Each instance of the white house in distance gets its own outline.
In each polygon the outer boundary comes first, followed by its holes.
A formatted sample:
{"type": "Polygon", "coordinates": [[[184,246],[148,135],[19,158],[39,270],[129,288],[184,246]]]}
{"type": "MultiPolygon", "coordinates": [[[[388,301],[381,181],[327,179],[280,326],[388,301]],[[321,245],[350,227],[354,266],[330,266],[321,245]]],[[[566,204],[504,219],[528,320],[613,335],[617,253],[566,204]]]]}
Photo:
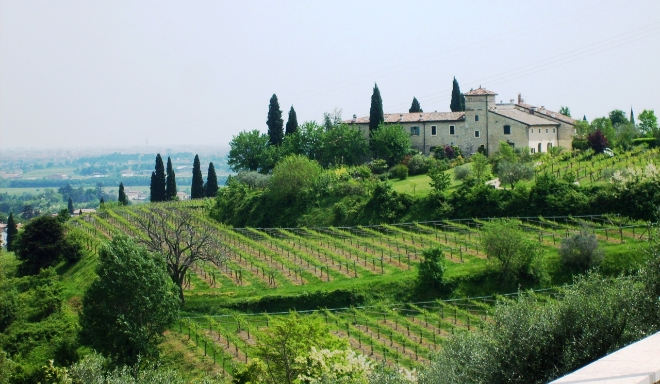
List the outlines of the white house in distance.
{"type": "MultiPolygon", "coordinates": [[[[458,146],[464,155],[470,155],[482,149],[488,149],[488,153],[497,152],[500,140],[516,148],[529,147],[532,152],[546,152],[552,147],[560,146],[571,149],[576,120],[544,108],[525,104],[519,93],[517,104],[513,99],[508,103],[496,103],[496,93],[480,87],[465,94],[466,108],[465,112],[430,112],[385,114],[385,123],[401,124],[411,136],[412,146],[427,155],[437,147],[448,145],[458,146]]],[[[344,123],[358,127],[368,138],[369,132],[369,116],[357,118],[354,114],[352,121],[347,119],[344,123]]]]}

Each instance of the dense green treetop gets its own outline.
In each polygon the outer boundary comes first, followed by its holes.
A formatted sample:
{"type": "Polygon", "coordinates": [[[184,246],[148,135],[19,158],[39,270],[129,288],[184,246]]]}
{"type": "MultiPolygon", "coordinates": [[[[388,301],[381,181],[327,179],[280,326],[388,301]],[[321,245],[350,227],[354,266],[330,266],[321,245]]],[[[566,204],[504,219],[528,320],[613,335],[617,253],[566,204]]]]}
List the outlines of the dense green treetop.
{"type": "Polygon", "coordinates": [[[12,214],[11,212],[7,221],[7,242],[6,247],[8,251],[13,251],[13,246],[16,236],[18,233],[17,224],[14,218],[13,212],[12,214]]]}
{"type": "Polygon", "coordinates": [[[377,85],[375,83],[371,99],[369,129],[372,134],[375,132],[384,121],[384,117],[383,106],[381,95],[377,85]]]}
{"type": "Polygon", "coordinates": [[[654,134],[658,131],[658,123],[657,118],[654,113],[654,110],[644,110],[638,115],[639,123],[639,128],[642,133],[650,136],[654,134]]]}
{"type": "Polygon", "coordinates": [[[168,155],[166,177],[165,200],[171,200],[176,197],[177,191],[176,180],[175,175],[170,157],[168,155]]]}
{"type": "Polygon", "coordinates": [[[282,114],[276,94],[273,94],[270,100],[267,120],[269,143],[272,145],[280,145],[284,139],[284,135],[282,114]]]}
{"type": "Polygon", "coordinates": [[[288,135],[296,132],[298,128],[297,116],[293,106],[291,106],[288,116],[288,119],[286,125],[285,135],[288,135]]]}
{"type": "Polygon", "coordinates": [[[200,161],[198,155],[195,155],[193,166],[193,172],[191,190],[191,199],[205,198],[206,194],[204,188],[204,184],[200,161]]]}
{"type": "Polygon", "coordinates": [[[383,159],[387,161],[388,166],[393,166],[399,163],[410,150],[411,146],[411,141],[410,136],[401,125],[395,124],[396,125],[381,124],[377,131],[372,134],[371,144],[376,158],[383,159]]]}
{"type": "Polygon", "coordinates": [[[409,113],[418,113],[423,112],[423,111],[420,104],[416,98],[417,97],[414,97],[410,108],[409,111],[409,113]]]}
{"type": "Polygon", "coordinates": [[[152,174],[150,189],[151,198],[150,198],[152,202],[158,202],[166,200],[165,190],[166,186],[166,180],[165,167],[161,155],[157,153],[156,160],[155,170],[152,174]]]}
{"type": "Polygon", "coordinates": [[[452,92],[450,106],[451,111],[454,112],[465,111],[465,96],[461,93],[459,85],[455,77],[454,76],[452,87],[452,92]]]}
{"type": "Polygon", "coordinates": [[[231,169],[235,172],[244,171],[258,171],[262,166],[262,161],[263,155],[269,143],[269,139],[267,135],[263,134],[258,130],[243,131],[233,138],[230,144],[230,150],[227,162],[231,169]]]}
{"type": "Polygon", "coordinates": [[[24,274],[36,274],[43,268],[55,265],[58,261],[63,260],[75,261],[81,258],[81,249],[77,244],[70,241],[65,237],[64,228],[62,224],[56,217],[48,216],[40,216],[27,223],[12,246],[17,257],[22,263],[21,268],[24,274]]]}
{"type": "Polygon", "coordinates": [[[324,165],[337,164],[344,164],[349,166],[361,164],[368,155],[369,151],[368,142],[362,131],[346,124],[340,124],[333,129],[324,133],[322,139],[322,149],[321,147],[322,157],[321,161],[324,165]]]}
{"type": "Polygon", "coordinates": [[[101,247],[99,254],[99,263],[96,272],[98,276],[85,293],[80,318],[81,329],[80,338],[82,342],[111,359],[115,365],[134,365],[140,358],[155,362],[159,356],[158,345],[164,340],[163,333],[178,317],[179,301],[177,297],[177,290],[167,273],[164,260],[151,254],[128,238],[122,237],[114,237],[112,242],[101,247]]]}
{"type": "Polygon", "coordinates": [[[613,126],[620,124],[628,123],[629,122],[625,115],[624,111],[620,110],[617,109],[610,112],[609,117],[611,121],[613,126]]]}
{"type": "Polygon", "coordinates": [[[74,212],[74,207],[72,198],[69,195],[68,200],[67,207],[69,211],[69,212],[72,216],[74,212]]]}
{"type": "Polygon", "coordinates": [[[213,162],[210,162],[209,165],[207,175],[207,181],[205,187],[206,197],[215,197],[219,188],[218,185],[217,177],[213,162]]]}
{"type": "Polygon", "coordinates": [[[559,113],[565,116],[570,117],[571,117],[570,109],[566,106],[561,106],[559,110],[559,113]]]}

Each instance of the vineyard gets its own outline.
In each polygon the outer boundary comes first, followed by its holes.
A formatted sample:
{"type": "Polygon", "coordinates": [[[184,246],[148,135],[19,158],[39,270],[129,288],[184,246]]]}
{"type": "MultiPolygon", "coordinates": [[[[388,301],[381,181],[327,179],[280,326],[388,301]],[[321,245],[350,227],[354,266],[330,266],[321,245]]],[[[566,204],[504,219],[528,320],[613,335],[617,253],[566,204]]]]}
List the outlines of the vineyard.
{"type": "MultiPolygon", "coordinates": [[[[340,282],[360,281],[364,278],[387,279],[399,274],[413,279],[423,251],[431,247],[441,247],[447,259],[447,274],[471,273],[475,268],[483,270],[487,264],[481,241],[483,225],[492,219],[451,220],[354,227],[292,228],[231,228],[211,220],[203,202],[158,203],[167,209],[185,209],[194,215],[194,229],[212,232],[214,243],[224,256],[220,263],[198,262],[188,272],[184,285],[187,295],[204,295],[253,289],[276,292],[285,287],[307,289],[331,286],[340,282]]],[[[479,328],[489,321],[496,297],[439,301],[409,304],[318,310],[304,315],[321,317],[333,334],[347,340],[353,349],[385,364],[405,366],[411,368],[428,361],[430,354],[440,348],[446,336],[479,328]]],[[[228,315],[216,316],[201,315],[184,318],[170,330],[168,337],[178,343],[188,345],[190,357],[198,360],[215,371],[229,376],[236,365],[250,361],[258,334],[268,327],[272,318],[281,314],[247,314],[227,311],[228,315]]],[[[648,239],[651,228],[648,223],[631,221],[622,216],[528,217],[518,218],[520,228],[532,239],[542,245],[548,255],[556,255],[562,239],[586,230],[596,235],[603,248],[639,243],[648,239]]],[[[140,227],[139,220],[148,214],[153,204],[122,208],[109,208],[92,215],[84,215],[71,220],[67,224],[70,232],[75,233],[91,251],[96,252],[100,244],[120,233],[144,240],[147,235],[140,227]]],[[[550,300],[556,290],[539,294],[539,300],[550,300]]]]}
{"type": "Polygon", "coordinates": [[[616,171],[628,171],[631,169],[638,171],[642,170],[650,164],[658,166],[660,162],[660,148],[648,149],[642,146],[637,146],[633,150],[610,157],[603,155],[594,155],[591,150],[582,153],[576,152],[568,152],[565,154],[549,160],[537,165],[535,172],[536,176],[544,174],[551,174],[558,178],[568,178],[573,179],[582,183],[591,183],[599,181],[608,181],[616,171]]]}
{"type": "MultiPolygon", "coordinates": [[[[330,309],[298,313],[303,316],[314,316],[322,319],[332,334],[347,341],[352,349],[379,363],[412,368],[428,363],[432,353],[438,350],[447,336],[480,328],[491,319],[494,303],[503,297],[481,297],[481,298],[438,301],[399,305],[382,305],[369,307],[330,309]]],[[[251,359],[260,334],[268,329],[270,322],[278,316],[287,316],[283,313],[250,315],[240,314],[185,318],[173,327],[172,332],[195,347],[198,359],[211,363],[223,375],[230,375],[237,364],[247,364],[251,359]]],[[[560,291],[552,289],[536,292],[535,297],[540,302],[552,300],[560,291]]]]}

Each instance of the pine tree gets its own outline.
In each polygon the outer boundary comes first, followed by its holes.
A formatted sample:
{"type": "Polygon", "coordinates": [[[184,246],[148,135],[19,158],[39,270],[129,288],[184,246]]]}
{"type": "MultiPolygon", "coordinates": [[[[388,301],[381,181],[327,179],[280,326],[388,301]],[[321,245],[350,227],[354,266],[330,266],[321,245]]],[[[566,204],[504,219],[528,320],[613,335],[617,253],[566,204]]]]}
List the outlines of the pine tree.
{"type": "Polygon", "coordinates": [[[168,157],[166,176],[165,200],[171,200],[176,197],[177,191],[175,175],[170,157],[168,157]]]}
{"type": "Polygon", "coordinates": [[[105,202],[103,197],[101,197],[100,202],[100,206],[103,206],[105,202]]]}
{"type": "Polygon", "coordinates": [[[125,193],[125,188],[124,190],[123,182],[120,182],[118,196],[118,202],[122,205],[128,205],[128,202],[127,197],[125,193]]]}
{"type": "Polygon", "coordinates": [[[583,121],[587,122],[587,120],[586,115],[583,115],[583,121]]]}
{"type": "Polygon", "coordinates": [[[291,106],[288,117],[288,122],[287,120],[285,134],[288,135],[297,132],[298,128],[297,116],[293,106],[291,106]]]}
{"type": "Polygon", "coordinates": [[[152,173],[150,190],[151,196],[151,202],[156,202],[165,201],[165,194],[166,180],[165,169],[162,158],[158,153],[156,159],[155,171],[152,173]]]}
{"type": "Polygon", "coordinates": [[[412,103],[412,104],[409,110],[409,113],[418,113],[423,112],[423,111],[420,104],[416,98],[417,97],[414,97],[412,103]]]}
{"type": "Polygon", "coordinates": [[[268,131],[269,141],[271,145],[280,145],[283,140],[284,134],[283,129],[283,125],[282,112],[280,109],[277,97],[274,93],[270,100],[267,123],[268,131]]]}
{"type": "Polygon", "coordinates": [[[384,116],[382,100],[377,84],[375,84],[372,95],[371,99],[370,114],[369,127],[370,133],[375,132],[380,124],[384,122],[384,116]]]}
{"type": "Polygon", "coordinates": [[[205,187],[206,197],[214,197],[217,195],[218,187],[217,176],[212,162],[209,163],[207,177],[207,181],[205,187]]]}
{"type": "Polygon", "coordinates": [[[6,248],[7,246],[7,251],[12,251],[12,248],[15,237],[16,236],[18,232],[16,223],[14,218],[13,213],[10,213],[7,223],[7,241],[6,248]]]}
{"type": "Polygon", "coordinates": [[[197,154],[194,159],[193,170],[192,182],[191,189],[191,199],[205,198],[204,184],[199,158],[197,154]]]}
{"type": "Polygon", "coordinates": [[[461,93],[459,85],[455,77],[454,77],[453,81],[452,94],[451,98],[450,107],[451,111],[454,112],[465,111],[465,96],[461,93]]]}
{"type": "Polygon", "coordinates": [[[632,106],[631,108],[630,115],[630,121],[634,126],[635,124],[635,120],[632,106]]]}
{"type": "Polygon", "coordinates": [[[71,197],[69,197],[68,200],[68,209],[70,214],[73,215],[74,211],[74,209],[73,202],[71,197]]]}

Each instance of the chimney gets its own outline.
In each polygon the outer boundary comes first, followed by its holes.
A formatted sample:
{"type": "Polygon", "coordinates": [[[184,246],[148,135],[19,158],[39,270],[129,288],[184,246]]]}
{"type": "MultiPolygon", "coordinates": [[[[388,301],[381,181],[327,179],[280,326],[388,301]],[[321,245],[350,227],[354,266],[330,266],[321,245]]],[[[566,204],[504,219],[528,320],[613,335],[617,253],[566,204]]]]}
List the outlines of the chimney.
{"type": "Polygon", "coordinates": [[[518,104],[522,104],[522,100],[521,93],[518,93],[518,104]]]}
{"type": "Polygon", "coordinates": [[[353,116],[353,120],[351,121],[355,122],[357,117],[355,113],[353,116]]]}
{"type": "Polygon", "coordinates": [[[419,116],[419,120],[422,121],[423,119],[423,114],[420,114],[419,116]]]}
{"type": "Polygon", "coordinates": [[[530,110],[530,114],[534,115],[533,114],[535,113],[536,109],[536,107],[531,107],[530,110]]]}
{"type": "Polygon", "coordinates": [[[402,121],[403,117],[403,115],[401,112],[400,116],[399,121],[402,121]]]}

